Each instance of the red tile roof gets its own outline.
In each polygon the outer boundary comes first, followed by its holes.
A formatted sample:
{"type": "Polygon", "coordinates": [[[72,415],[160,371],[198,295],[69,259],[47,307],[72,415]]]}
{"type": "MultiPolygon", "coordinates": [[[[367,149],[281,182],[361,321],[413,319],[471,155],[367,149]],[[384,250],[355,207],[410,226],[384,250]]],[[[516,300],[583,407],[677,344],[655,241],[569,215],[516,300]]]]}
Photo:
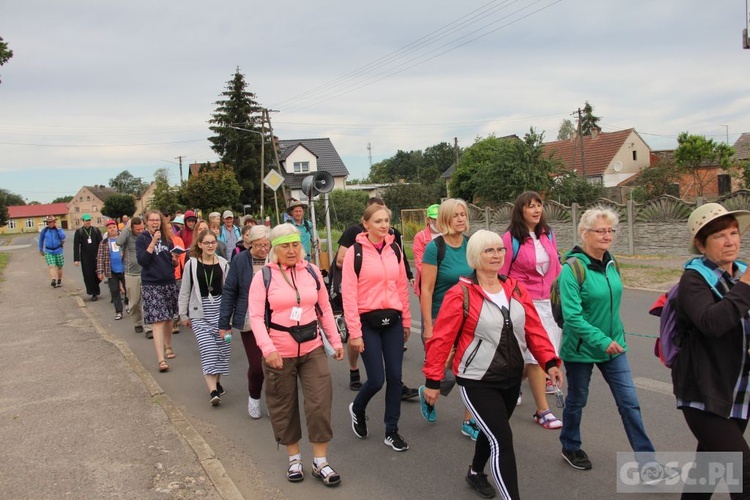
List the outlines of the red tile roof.
{"type": "Polygon", "coordinates": [[[46,204],[34,205],[10,206],[8,207],[8,215],[9,219],[42,217],[49,215],[58,216],[67,216],[68,212],[67,203],[61,203],[46,204]]]}
{"type": "MultiPolygon", "coordinates": [[[[594,140],[591,135],[583,136],[583,141],[586,169],[586,176],[602,175],[626,140],[635,129],[630,129],[613,132],[600,132],[594,140]]],[[[578,175],[582,175],[582,164],[580,140],[575,141],[570,139],[568,140],[556,141],[543,144],[545,154],[561,160],[567,170],[575,170],[578,175]],[[575,165],[572,164],[575,154],[575,165]]]]}

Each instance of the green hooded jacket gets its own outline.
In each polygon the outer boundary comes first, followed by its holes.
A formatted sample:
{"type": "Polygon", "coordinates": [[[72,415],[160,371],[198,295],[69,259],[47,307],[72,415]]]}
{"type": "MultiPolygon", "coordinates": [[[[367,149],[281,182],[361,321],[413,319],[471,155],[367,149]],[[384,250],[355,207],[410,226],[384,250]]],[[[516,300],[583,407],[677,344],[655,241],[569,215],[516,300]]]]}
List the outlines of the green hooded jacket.
{"type": "Polygon", "coordinates": [[[566,260],[571,257],[579,258],[586,270],[584,281],[580,287],[569,265],[563,265],[559,280],[560,296],[564,322],[560,356],[563,361],[588,363],[607,362],[613,357],[605,352],[607,348],[614,340],[627,351],[627,346],[624,336],[624,328],[619,314],[623,288],[619,273],[611,255],[606,251],[602,263],[591,258],[578,245],[566,254],[566,260]]]}

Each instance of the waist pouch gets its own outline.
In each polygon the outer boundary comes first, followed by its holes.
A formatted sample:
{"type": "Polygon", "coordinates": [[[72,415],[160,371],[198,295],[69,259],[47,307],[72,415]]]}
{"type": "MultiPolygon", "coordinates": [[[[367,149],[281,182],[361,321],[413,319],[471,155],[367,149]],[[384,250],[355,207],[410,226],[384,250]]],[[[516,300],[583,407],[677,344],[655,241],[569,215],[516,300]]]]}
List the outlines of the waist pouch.
{"type": "Polygon", "coordinates": [[[378,310],[374,310],[360,315],[360,320],[374,330],[382,330],[390,327],[400,321],[402,312],[394,309],[380,309],[378,310]]]}
{"type": "Polygon", "coordinates": [[[290,334],[294,339],[297,343],[302,343],[313,340],[317,337],[318,327],[317,320],[305,325],[298,325],[289,327],[288,330],[290,334]]]}

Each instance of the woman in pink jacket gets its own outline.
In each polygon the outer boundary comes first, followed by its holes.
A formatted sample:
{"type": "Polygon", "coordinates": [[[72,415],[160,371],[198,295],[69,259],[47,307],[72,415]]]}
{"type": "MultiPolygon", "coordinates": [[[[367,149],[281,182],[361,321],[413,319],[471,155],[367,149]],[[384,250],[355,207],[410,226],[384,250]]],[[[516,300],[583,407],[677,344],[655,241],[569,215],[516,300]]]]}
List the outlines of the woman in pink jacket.
{"type": "MultiPolygon", "coordinates": [[[[553,318],[549,297],[552,283],[560,273],[561,266],[554,236],[545,218],[542,199],[538,193],[529,191],[521,194],[515,201],[508,230],[502,237],[505,246],[508,250],[508,254],[500,270],[501,274],[513,277],[524,285],[532,299],[542,322],[556,353],[559,353],[561,332],[553,318]]],[[[563,423],[550,411],[545,392],[554,393],[554,389],[545,372],[530,352],[526,351],[524,356],[526,364],[525,371],[537,409],[533,416],[535,422],[546,429],[560,429],[563,423]]]]}
{"type": "Polygon", "coordinates": [[[397,451],[405,451],[409,446],[398,432],[402,387],[403,347],[409,336],[411,323],[408,294],[408,281],[403,261],[403,253],[389,233],[390,225],[390,211],[382,205],[372,205],[365,210],[362,221],[366,232],[358,234],[355,243],[347,249],[342,269],[342,293],[344,313],[350,334],[349,347],[360,353],[365,366],[367,378],[349,409],[354,433],[361,439],[368,436],[365,414],[367,405],[386,382],[385,429],[385,444],[397,451]]]}
{"type": "Polygon", "coordinates": [[[250,324],[258,346],[264,355],[263,366],[267,404],[276,441],[286,446],[289,456],[287,479],[294,483],[304,479],[299,442],[301,438],[300,410],[298,399],[298,380],[303,392],[305,416],[309,438],[313,448],[313,476],[321,479],[327,487],[340,484],[340,477],[327,461],[328,443],[332,437],[331,420],[332,392],[332,380],[319,330],[320,325],[334,350],[334,359],[343,360],[343,348],[335,323],[327,292],[319,269],[306,261],[298,230],[292,224],[280,224],[271,231],[271,262],[253,277],[249,292],[250,324]]]}

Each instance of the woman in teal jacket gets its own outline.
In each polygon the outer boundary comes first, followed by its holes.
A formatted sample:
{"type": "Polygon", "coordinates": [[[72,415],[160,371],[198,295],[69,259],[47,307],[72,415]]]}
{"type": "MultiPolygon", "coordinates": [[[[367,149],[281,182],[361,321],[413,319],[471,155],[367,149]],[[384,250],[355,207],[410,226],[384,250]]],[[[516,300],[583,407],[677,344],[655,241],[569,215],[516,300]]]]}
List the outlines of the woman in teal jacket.
{"type": "Polygon", "coordinates": [[[641,466],[660,466],[651,463],[654,459],[654,448],[645,431],[638,399],[626,355],[627,346],[619,313],[622,294],[622,284],[617,266],[609,250],[615,235],[618,218],[614,212],[605,208],[595,208],[586,211],[581,218],[578,229],[582,242],[568,253],[559,280],[564,325],[560,357],[564,361],[568,383],[568,392],[563,413],[563,426],[560,437],[563,458],[574,468],[585,470],[593,467],[582,447],[580,428],[583,409],[587,401],[589,384],[594,365],[598,367],[614,396],[629,441],[641,466]]]}

